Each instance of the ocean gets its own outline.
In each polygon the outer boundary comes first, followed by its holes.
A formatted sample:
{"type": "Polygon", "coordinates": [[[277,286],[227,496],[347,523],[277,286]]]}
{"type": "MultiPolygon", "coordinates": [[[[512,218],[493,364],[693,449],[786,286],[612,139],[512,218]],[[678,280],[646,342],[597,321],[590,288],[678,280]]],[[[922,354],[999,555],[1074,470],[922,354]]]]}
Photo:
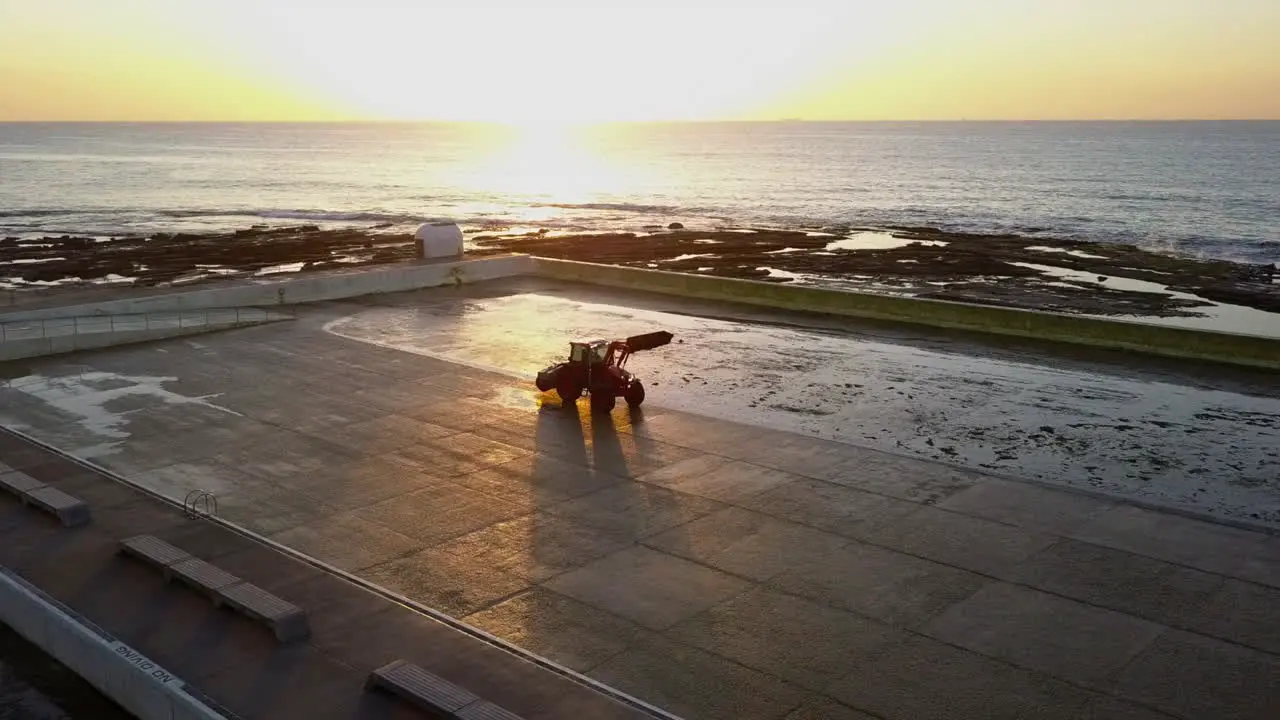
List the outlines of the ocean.
{"type": "Polygon", "coordinates": [[[511,128],[473,124],[286,124],[0,123],[0,236],[84,235],[109,236],[233,230],[261,224],[412,227],[426,220],[453,219],[471,232],[544,228],[564,232],[633,230],[679,221],[689,226],[854,227],[923,226],[949,230],[1119,242],[1190,256],[1263,263],[1280,262],[1280,121],[1198,122],[700,123],[511,128]]]}

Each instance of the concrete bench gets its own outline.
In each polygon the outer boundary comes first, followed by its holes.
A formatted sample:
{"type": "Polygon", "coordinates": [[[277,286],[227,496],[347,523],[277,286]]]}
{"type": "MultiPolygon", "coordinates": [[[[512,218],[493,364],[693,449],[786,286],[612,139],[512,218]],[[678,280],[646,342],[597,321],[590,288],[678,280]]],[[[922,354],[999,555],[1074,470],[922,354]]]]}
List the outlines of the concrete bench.
{"type": "Polygon", "coordinates": [[[30,491],[46,487],[45,484],[23,473],[15,471],[0,472],[0,488],[20,498],[30,491]]]}
{"type": "Polygon", "coordinates": [[[21,472],[12,471],[0,474],[0,488],[16,496],[26,505],[32,505],[56,517],[65,527],[75,527],[88,523],[91,517],[88,505],[82,501],[43,483],[21,472]]]}
{"type": "Polygon", "coordinates": [[[168,566],[170,576],[178,578],[193,588],[213,598],[218,591],[230,585],[242,582],[241,579],[201,559],[192,557],[168,566]]]}
{"type": "Polygon", "coordinates": [[[304,640],[311,636],[306,614],[302,609],[275,596],[249,583],[243,582],[222,588],[214,595],[214,601],[217,606],[227,605],[271,627],[280,642],[291,642],[304,640]]]}
{"type": "Polygon", "coordinates": [[[141,535],[121,541],[120,552],[137,558],[161,570],[167,582],[175,577],[211,598],[216,607],[228,606],[246,616],[270,627],[281,642],[289,642],[305,639],[310,636],[308,620],[303,610],[213,565],[153,536],[141,535]]]}
{"type": "Polygon", "coordinates": [[[189,554],[153,536],[147,535],[141,535],[132,537],[122,541],[120,551],[125,554],[136,558],[161,570],[167,580],[171,578],[169,567],[192,558],[189,554]]]}
{"type": "Polygon", "coordinates": [[[452,720],[522,720],[520,717],[490,702],[481,699],[473,693],[404,660],[396,660],[371,673],[366,682],[366,691],[381,689],[436,717],[452,720]]]}

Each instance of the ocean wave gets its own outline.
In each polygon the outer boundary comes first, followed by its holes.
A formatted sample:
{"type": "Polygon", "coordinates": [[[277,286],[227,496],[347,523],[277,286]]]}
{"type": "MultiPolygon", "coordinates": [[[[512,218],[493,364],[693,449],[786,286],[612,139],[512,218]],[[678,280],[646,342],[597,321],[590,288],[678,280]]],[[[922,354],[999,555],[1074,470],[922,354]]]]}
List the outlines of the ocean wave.
{"type": "Polygon", "coordinates": [[[23,210],[0,210],[0,218],[46,217],[50,217],[71,214],[79,214],[84,211],[65,209],[25,209],[23,210]]]}
{"type": "Polygon", "coordinates": [[[641,204],[625,203],[535,203],[528,206],[536,208],[548,208],[576,210],[606,210],[637,213],[642,214],[671,214],[691,211],[674,205],[641,204]]]}
{"type": "Polygon", "coordinates": [[[373,222],[416,223],[429,221],[435,218],[425,216],[397,213],[287,209],[222,209],[220,210],[162,210],[155,213],[160,216],[174,218],[225,217],[248,217],[266,219],[314,221],[321,222],[373,222]]]}

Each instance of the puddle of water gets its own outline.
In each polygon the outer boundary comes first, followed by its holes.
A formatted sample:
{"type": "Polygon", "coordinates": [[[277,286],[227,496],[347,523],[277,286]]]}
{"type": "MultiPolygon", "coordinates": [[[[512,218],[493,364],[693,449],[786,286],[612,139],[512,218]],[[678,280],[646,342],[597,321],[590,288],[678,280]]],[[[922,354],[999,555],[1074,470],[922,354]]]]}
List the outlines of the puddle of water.
{"type": "Polygon", "coordinates": [[[1198,315],[1184,317],[1110,316],[1106,318],[1119,321],[1182,327],[1220,332],[1271,337],[1280,337],[1280,314],[1264,311],[1242,306],[1214,302],[1193,294],[1173,290],[1163,284],[1121,277],[1107,276],[1105,280],[1099,280],[1099,274],[1052,266],[1010,261],[1010,265],[1037,270],[1055,278],[1119,290],[1170,295],[1175,298],[1211,303],[1207,306],[1188,309],[1198,315]]]}
{"type": "Polygon", "coordinates": [[[760,270],[767,271],[769,277],[778,278],[784,278],[794,280],[802,279],[804,276],[798,273],[767,267],[759,267],[755,270],[760,270]]]}
{"type": "Polygon", "coordinates": [[[1077,257],[1089,259],[1108,259],[1104,256],[1087,253],[1082,251],[1042,246],[1030,246],[1025,248],[1026,250],[1040,252],[1065,254],[1077,257]]]}
{"type": "Polygon", "coordinates": [[[944,241],[920,240],[897,237],[889,233],[868,231],[854,233],[847,237],[828,243],[825,248],[829,251],[836,250],[875,250],[894,249],[916,244],[941,247],[950,244],[944,241]]]}
{"type": "Polygon", "coordinates": [[[164,388],[164,383],[178,381],[176,377],[130,376],[95,371],[57,377],[30,375],[13,379],[0,387],[28,395],[37,399],[68,417],[91,435],[111,440],[124,440],[130,435],[121,429],[128,420],[128,412],[116,412],[106,409],[107,404],[125,397],[145,397],[165,404],[178,405],[199,405],[239,416],[237,412],[209,402],[208,398],[217,396],[189,397],[177,394],[164,388]]]}
{"type": "Polygon", "coordinates": [[[296,262],[264,267],[256,272],[254,276],[262,276],[274,274],[289,273],[300,272],[305,265],[305,262],[296,262]]]}
{"type": "Polygon", "coordinates": [[[67,258],[61,257],[54,257],[50,258],[26,258],[7,261],[0,261],[0,265],[10,265],[37,264],[64,260],[67,258]]]}

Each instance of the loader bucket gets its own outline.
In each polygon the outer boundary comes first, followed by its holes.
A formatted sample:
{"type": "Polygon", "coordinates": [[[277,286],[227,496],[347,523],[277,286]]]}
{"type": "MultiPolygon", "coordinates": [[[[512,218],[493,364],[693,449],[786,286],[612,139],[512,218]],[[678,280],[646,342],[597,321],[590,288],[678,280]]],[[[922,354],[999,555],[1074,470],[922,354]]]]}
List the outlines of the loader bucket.
{"type": "Polygon", "coordinates": [[[665,331],[659,331],[630,337],[624,340],[630,351],[634,352],[653,349],[669,344],[674,337],[672,333],[665,331]]]}

